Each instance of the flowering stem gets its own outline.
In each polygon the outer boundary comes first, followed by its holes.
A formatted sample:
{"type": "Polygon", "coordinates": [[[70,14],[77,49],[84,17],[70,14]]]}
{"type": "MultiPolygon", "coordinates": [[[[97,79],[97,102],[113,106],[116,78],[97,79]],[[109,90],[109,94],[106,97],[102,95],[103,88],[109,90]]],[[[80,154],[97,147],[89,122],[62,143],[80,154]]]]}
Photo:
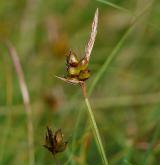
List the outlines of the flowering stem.
{"type": "Polygon", "coordinates": [[[92,109],[89,101],[86,94],[86,87],[85,82],[81,84],[82,92],[84,96],[86,105],[87,105],[88,114],[90,119],[90,122],[92,129],[96,142],[97,146],[99,151],[104,165],[108,165],[108,161],[106,156],[105,153],[104,149],[100,135],[96,122],[93,112],[93,110],[92,109]]]}

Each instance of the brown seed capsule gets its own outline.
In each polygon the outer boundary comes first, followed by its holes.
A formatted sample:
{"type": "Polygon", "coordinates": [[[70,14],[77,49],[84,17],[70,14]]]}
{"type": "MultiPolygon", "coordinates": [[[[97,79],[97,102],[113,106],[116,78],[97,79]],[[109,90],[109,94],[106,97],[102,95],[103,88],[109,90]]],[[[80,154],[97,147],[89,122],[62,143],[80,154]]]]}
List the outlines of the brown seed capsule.
{"type": "Polygon", "coordinates": [[[86,70],[88,66],[88,62],[86,58],[82,58],[84,59],[80,60],[79,65],[79,69],[82,70],[86,70]]]}
{"type": "Polygon", "coordinates": [[[90,71],[87,69],[85,70],[80,71],[79,77],[77,78],[81,81],[84,81],[88,79],[90,76],[90,71]]]}
{"type": "Polygon", "coordinates": [[[61,129],[58,129],[55,133],[54,138],[54,142],[55,146],[54,144],[55,150],[56,153],[64,151],[67,145],[67,142],[64,142],[63,139],[63,135],[61,129]]]}
{"type": "Polygon", "coordinates": [[[67,57],[67,65],[69,66],[73,66],[74,67],[78,66],[79,61],[75,53],[73,53],[70,49],[69,55],[67,57]]]}
{"type": "Polygon", "coordinates": [[[77,77],[79,75],[80,71],[78,67],[74,67],[70,66],[67,68],[69,76],[72,77],[77,77]]]}

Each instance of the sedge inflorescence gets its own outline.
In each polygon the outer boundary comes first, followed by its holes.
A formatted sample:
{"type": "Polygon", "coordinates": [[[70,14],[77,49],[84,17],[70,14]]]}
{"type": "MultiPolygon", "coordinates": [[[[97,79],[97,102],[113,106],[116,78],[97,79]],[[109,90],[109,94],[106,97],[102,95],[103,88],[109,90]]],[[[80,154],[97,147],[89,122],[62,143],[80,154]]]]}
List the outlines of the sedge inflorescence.
{"type": "Polygon", "coordinates": [[[61,129],[58,129],[55,133],[54,135],[52,131],[49,127],[47,127],[47,131],[45,139],[45,145],[42,145],[46,148],[54,155],[60,152],[63,152],[64,151],[66,147],[68,142],[66,141],[64,141],[63,136],[61,129]]]}
{"type": "Polygon", "coordinates": [[[67,70],[68,74],[67,78],[72,80],[79,81],[83,81],[87,80],[90,76],[90,70],[88,68],[88,62],[86,58],[85,57],[80,60],[79,61],[75,53],[70,50],[69,55],[68,54],[66,62],[67,64],[67,70]]]}
{"type": "Polygon", "coordinates": [[[90,57],[95,40],[97,32],[98,16],[98,8],[95,13],[95,14],[92,25],[92,29],[90,35],[89,40],[86,45],[85,50],[85,54],[83,58],[79,60],[76,55],[75,53],[70,50],[69,55],[68,53],[66,63],[67,65],[67,76],[65,77],[61,77],[55,76],[58,78],[68,83],[75,84],[83,84],[90,76],[90,69],[89,71],[88,66],[90,58],[90,57]]]}

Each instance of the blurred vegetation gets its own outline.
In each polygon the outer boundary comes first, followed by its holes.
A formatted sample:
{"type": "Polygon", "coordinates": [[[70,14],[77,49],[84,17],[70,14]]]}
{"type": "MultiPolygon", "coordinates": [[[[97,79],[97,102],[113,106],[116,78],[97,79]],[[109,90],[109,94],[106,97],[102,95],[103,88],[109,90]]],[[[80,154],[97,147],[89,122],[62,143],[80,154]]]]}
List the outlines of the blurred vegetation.
{"type": "Polygon", "coordinates": [[[117,44],[124,35],[130,26],[131,21],[138,15],[139,19],[133,30],[122,45],[112,62],[106,70],[94,88],[90,98],[103,141],[107,156],[109,160],[109,164],[116,165],[122,164],[156,165],[160,163],[160,88],[159,84],[160,78],[160,59],[159,55],[160,33],[160,4],[158,0],[82,0],[48,0],[44,1],[40,0],[14,0],[10,1],[0,0],[0,54],[1,52],[0,64],[0,164],[23,165],[28,164],[27,121],[17,76],[8,52],[3,43],[7,40],[11,41],[14,45],[18,53],[25,76],[31,100],[31,107],[33,111],[34,140],[35,144],[35,164],[39,165],[46,164],[54,164],[54,160],[48,151],[43,147],[46,129],[47,124],[55,130],[61,127],[65,137],[69,141],[67,150],[57,156],[62,164],[90,164],[101,165],[100,157],[91,132],[88,126],[88,119],[87,115],[83,109],[84,102],[80,89],[76,86],[68,85],[56,79],[53,75],[63,75],[65,66],[65,57],[71,47],[81,58],[84,54],[84,49],[90,33],[92,20],[97,6],[99,9],[99,18],[98,33],[90,62],[91,78],[86,82],[89,88],[98,72],[117,44]],[[151,4],[142,15],[139,15],[148,4],[151,4]]]}

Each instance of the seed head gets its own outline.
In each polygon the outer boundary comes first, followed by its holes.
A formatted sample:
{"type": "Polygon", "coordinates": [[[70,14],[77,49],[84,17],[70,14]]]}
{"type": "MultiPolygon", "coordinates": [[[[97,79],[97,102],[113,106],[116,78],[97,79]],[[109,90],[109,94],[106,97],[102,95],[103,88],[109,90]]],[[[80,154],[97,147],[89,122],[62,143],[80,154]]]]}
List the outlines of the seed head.
{"type": "Polygon", "coordinates": [[[66,149],[67,145],[68,142],[66,141],[64,141],[63,136],[61,129],[56,130],[55,134],[53,134],[52,130],[48,127],[47,126],[47,131],[45,139],[45,144],[43,146],[46,148],[54,155],[60,152],[62,152],[66,149]]]}
{"type": "Polygon", "coordinates": [[[95,13],[94,20],[93,18],[92,28],[89,39],[88,43],[86,44],[85,51],[85,56],[81,59],[79,60],[76,55],[75,53],[70,50],[68,55],[67,56],[66,62],[67,68],[67,77],[61,77],[55,76],[58,78],[68,83],[75,84],[81,84],[85,82],[90,76],[90,69],[89,71],[88,66],[92,49],[94,44],[97,32],[98,16],[98,8],[95,13]]]}

